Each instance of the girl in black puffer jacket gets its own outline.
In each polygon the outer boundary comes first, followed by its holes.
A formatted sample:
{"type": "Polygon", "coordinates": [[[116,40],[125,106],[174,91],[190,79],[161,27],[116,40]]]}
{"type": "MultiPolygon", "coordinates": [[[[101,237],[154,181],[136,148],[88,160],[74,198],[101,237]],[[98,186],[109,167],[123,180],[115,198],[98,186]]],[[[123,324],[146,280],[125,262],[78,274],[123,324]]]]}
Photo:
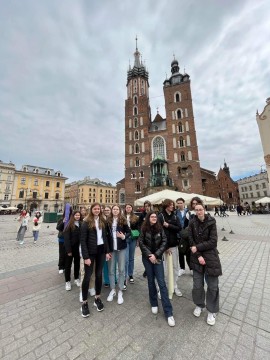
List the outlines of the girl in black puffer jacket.
{"type": "Polygon", "coordinates": [[[168,292],[164,277],[164,270],[162,260],[162,256],[167,247],[167,239],[164,231],[161,225],[158,221],[157,216],[154,212],[149,212],[142,226],[139,238],[139,243],[142,253],[142,260],[147,274],[149,297],[153,315],[158,313],[158,301],[157,290],[155,280],[156,279],[160,290],[162,306],[166,317],[168,321],[169,326],[174,326],[175,322],[173,316],[173,311],[171,303],[168,296],[168,292]]]}
{"type": "Polygon", "coordinates": [[[206,303],[206,307],[208,311],[207,323],[210,325],[215,325],[215,318],[216,314],[219,310],[219,297],[218,276],[222,275],[222,270],[217,248],[217,233],[216,222],[214,218],[207,214],[203,205],[198,203],[195,207],[196,214],[189,224],[189,235],[191,250],[191,267],[193,270],[193,288],[192,292],[193,300],[196,305],[196,307],[193,314],[197,317],[199,317],[203,308],[205,307],[205,300],[204,279],[207,284],[206,303]]]}

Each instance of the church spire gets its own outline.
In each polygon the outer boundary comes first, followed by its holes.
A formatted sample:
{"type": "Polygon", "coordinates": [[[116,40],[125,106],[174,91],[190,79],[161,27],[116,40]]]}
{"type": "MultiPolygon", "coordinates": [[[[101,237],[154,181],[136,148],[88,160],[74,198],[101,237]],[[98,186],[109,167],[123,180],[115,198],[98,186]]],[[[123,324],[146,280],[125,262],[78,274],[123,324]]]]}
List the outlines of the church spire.
{"type": "Polygon", "coordinates": [[[141,55],[139,51],[138,52],[138,47],[137,40],[138,42],[137,34],[135,39],[136,43],[136,50],[134,54],[134,67],[140,68],[142,65],[140,59],[141,55]]]}

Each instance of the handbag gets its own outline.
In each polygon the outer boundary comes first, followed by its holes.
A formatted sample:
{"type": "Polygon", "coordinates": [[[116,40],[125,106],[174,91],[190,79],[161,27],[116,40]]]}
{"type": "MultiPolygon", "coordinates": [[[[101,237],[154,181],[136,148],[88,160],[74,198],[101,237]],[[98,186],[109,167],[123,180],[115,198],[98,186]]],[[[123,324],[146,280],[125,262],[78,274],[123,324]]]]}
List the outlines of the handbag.
{"type": "Polygon", "coordinates": [[[185,255],[187,253],[189,246],[189,242],[188,229],[186,228],[187,229],[182,229],[179,234],[180,236],[179,241],[178,250],[180,254],[185,255]]]}
{"type": "Polygon", "coordinates": [[[139,230],[135,229],[136,230],[131,230],[131,238],[133,239],[137,239],[138,238],[140,234],[139,230]]]}

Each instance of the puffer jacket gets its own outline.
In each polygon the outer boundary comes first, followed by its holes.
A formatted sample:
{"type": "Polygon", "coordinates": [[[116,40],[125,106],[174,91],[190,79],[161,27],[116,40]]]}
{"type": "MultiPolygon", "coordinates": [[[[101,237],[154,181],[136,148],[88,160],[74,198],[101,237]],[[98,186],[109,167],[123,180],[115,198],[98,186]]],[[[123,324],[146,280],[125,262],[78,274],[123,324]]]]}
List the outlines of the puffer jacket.
{"type": "Polygon", "coordinates": [[[81,225],[82,225],[80,221],[79,224],[79,226],[75,226],[74,229],[69,228],[63,231],[64,238],[64,242],[66,251],[68,253],[72,252],[72,247],[75,245],[79,245],[80,241],[81,225]]]}
{"type": "MultiPolygon", "coordinates": [[[[80,239],[81,243],[81,250],[83,259],[89,259],[91,254],[92,255],[96,255],[97,253],[98,248],[97,241],[97,232],[95,228],[89,228],[88,224],[84,220],[83,223],[81,227],[81,235],[80,239]]],[[[102,229],[102,235],[104,246],[104,251],[105,253],[109,253],[109,246],[108,242],[106,226],[104,225],[102,229]]]]}
{"type": "Polygon", "coordinates": [[[203,272],[205,269],[205,273],[210,276],[218,276],[222,275],[222,270],[217,248],[217,235],[216,220],[207,213],[204,221],[200,221],[197,216],[194,216],[189,223],[189,236],[190,246],[197,246],[197,253],[191,253],[191,268],[199,272],[203,272]],[[206,265],[201,265],[197,259],[201,256],[205,259],[206,265]]]}
{"type": "MultiPolygon", "coordinates": [[[[122,225],[124,226],[117,225],[116,231],[119,232],[121,232],[125,234],[125,238],[123,241],[121,238],[117,237],[117,250],[119,250],[119,251],[127,248],[127,243],[126,239],[130,236],[130,229],[128,225],[126,224],[122,225]]],[[[107,232],[108,238],[109,248],[111,252],[114,251],[113,242],[114,244],[113,237],[112,227],[108,222],[107,225],[107,232]]]]}
{"type": "Polygon", "coordinates": [[[168,223],[170,225],[167,227],[163,227],[165,234],[167,238],[167,248],[174,247],[178,246],[179,242],[179,240],[178,235],[181,229],[181,224],[179,219],[175,214],[173,211],[170,215],[166,211],[162,211],[158,216],[158,219],[163,226],[164,221],[168,223]]]}
{"type": "Polygon", "coordinates": [[[160,233],[153,234],[150,232],[141,233],[138,240],[139,241],[139,245],[142,252],[142,256],[146,257],[147,258],[152,254],[154,254],[157,259],[161,259],[163,254],[167,248],[167,239],[164,230],[162,229],[160,233]]]}

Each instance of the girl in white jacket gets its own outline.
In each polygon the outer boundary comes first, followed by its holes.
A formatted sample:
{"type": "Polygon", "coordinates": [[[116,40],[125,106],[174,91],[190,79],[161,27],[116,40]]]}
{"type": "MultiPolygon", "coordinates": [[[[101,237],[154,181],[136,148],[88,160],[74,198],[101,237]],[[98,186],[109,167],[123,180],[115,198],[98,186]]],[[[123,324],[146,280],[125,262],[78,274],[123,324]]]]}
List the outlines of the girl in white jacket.
{"type": "Polygon", "coordinates": [[[35,245],[38,239],[39,233],[40,227],[41,229],[41,224],[43,221],[42,217],[40,212],[36,212],[36,214],[33,220],[33,230],[32,228],[34,240],[34,243],[35,245]]]}
{"type": "Polygon", "coordinates": [[[29,219],[29,215],[26,210],[23,210],[21,213],[21,214],[17,220],[18,221],[20,222],[19,227],[19,229],[17,235],[17,239],[20,243],[20,245],[23,245],[24,243],[24,239],[25,233],[27,229],[29,219]]]}

